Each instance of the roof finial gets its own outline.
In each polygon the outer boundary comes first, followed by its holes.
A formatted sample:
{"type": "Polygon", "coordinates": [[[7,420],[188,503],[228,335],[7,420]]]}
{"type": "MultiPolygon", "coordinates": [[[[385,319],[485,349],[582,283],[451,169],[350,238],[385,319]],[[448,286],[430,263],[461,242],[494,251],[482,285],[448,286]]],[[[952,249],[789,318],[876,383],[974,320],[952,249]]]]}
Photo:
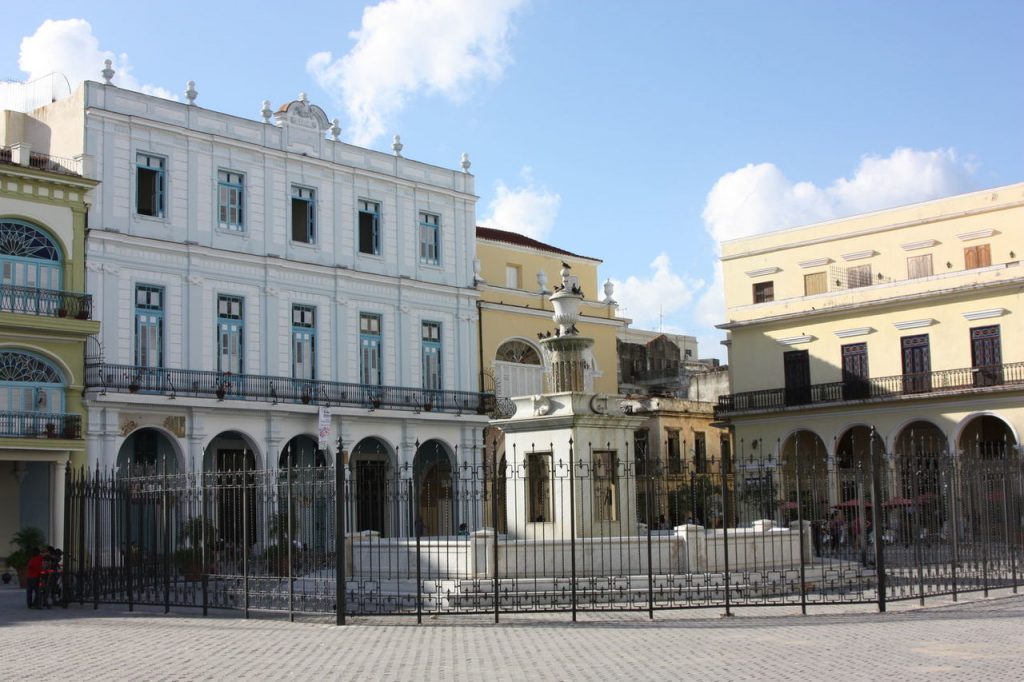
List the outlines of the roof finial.
{"type": "Polygon", "coordinates": [[[396,157],[401,157],[401,152],[404,146],[401,142],[400,136],[397,133],[393,138],[392,148],[396,157]]]}
{"type": "Polygon", "coordinates": [[[262,107],[260,112],[263,119],[264,123],[269,124],[272,116],[272,113],[270,100],[266,99],[262,103],[262,107]]]}
{"type": "Polygon", "coordinates": [[[195,80],[189,80],[186,85],[186,89],[185,93],[184,93],[189,105],[194,105],[195,100],[198,95],[198,93],[195,87],[195,80]]]}
{"type": "Polygon", "coordinates": [[[331,134],[334,141],[338,141],[342,130],[341,126],[339,124],[339,119],[335,117],[332,121],[332,125],[330,129],[331,134]]]}
{"type": "Polygon", "coordinates": [[[464,173],[468,173],[470,168],[472,164],[469,157],[468,153],[464,152],[461,156],[461,167],[464,173]]]}
{"type": "Polygon", "coordinates": [[[112,60],[107,58],[104,62],[104,69],[100,72],[105,81],[105,85],[112,85],[111,81],[115,74],[115,71],[112,67],[112,60]]]}

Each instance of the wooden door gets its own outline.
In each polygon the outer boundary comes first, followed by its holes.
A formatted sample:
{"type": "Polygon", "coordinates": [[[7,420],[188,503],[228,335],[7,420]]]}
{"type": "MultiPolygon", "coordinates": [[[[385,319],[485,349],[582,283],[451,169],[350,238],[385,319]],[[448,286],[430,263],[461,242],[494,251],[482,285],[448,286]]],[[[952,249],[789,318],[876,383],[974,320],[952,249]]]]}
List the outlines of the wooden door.
{"type": "Polygon", "coordinates": [[[984,326],[970,329],[972,353],[972,366],[974,370],[974,386],[979,387],[997,385],[1003,382],[1002,371],[1000,325],[984,326]]]}
{"type": "Polygon", "coordinates": [[[850,400],[863,399],[869,397],[868,369],[866,343],[858,343],[841,346],[842,359],[843,400],[850,400]]]}
{"type": "Polygon", "coordinates": [[[927,334],[904,337],[901,338],[903,376],[903,393],[914,393],[927,392],[931,390],[930,362],[930,351],[929,338],[927,334]]]}
{"type": "Polygon", "coordinates": [[[809,359],[808,350],[784,352],[785,394],[786,405],[797,405],[808,404],[811,400],[809,359]]]}

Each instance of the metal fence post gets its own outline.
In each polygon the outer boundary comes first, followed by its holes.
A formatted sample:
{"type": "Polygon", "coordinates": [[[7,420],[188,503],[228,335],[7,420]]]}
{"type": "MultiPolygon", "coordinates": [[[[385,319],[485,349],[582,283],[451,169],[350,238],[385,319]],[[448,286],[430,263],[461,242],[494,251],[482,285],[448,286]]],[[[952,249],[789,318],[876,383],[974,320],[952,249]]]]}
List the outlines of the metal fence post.
{"type": "Polygon", "coordinates": [[[70,508],[73,497],[72,490],[74,483],[71,468],[70,459],[66,464],[64,473],[65,479],[63,519],[64,529],[63,534],[66,553],[63,561],[61,582],[62,586],[62,607],[66,609],[68,605],[69,581],[69,566],[72,555],[70,538],[72,533],[70,508]]]}
{"type": "Polygon", "coordinates": [[[167,480],[167,459],[165,453],[162,458],[161,494],[162,512],[163,575],[164,589],[164,614],[169,613],[170,599],[170,552],[168,491],[167,480]]]}
{"type": "MultiPolygon", "coordinates": [[[[723,522],[723,548],[724,570],[725,610],[726,617],[732,616],[730,609],[730,581],[729,558],[729,543],[728,524],[723,522]]],[[[723,509],[729,509],[728,482],[728,476],[723,475],[721,485],[722,489],[723,509]]]]}
{"type": "Polygon", "coordinates": [[[210,559],[207,554],[210,540],[207,536],[208,514],[208,508],[207,489],[204,472],[200,470],[198,477],[200,492],[201,549],[200,551],[201,561],[202,616],[208,616],[208,595],[210,559]]]}
{"type": "MultiPolygon", "coordinates": [[[[654,616],[653,579],[653,557],[651,531],[652,521],[654,517],[651,507],[653,499],[651,464],[649,456],[649,450],[642,454],[642,459],[645,463],[645,508],[646,529],[648,576],[648,611],[649,619],[653,620],[654,616]]],[[[626,455],[626,460],[628,463],[628,441],[625,445],[626,455]]]]}
{"type": "Polygon", "coordinates": [[[96,482],[94,488],[93,502],[94,514],[93,522],[94,526],[94,540],[92,570],[92,580],[93,602],[94,610],[98,610],[99,602],[100,539],[101,538],[100,525],[101,491],[100,478],[100,471],[99,464],[97,461],[96,472],[96,482]]]}
{"type": "MultiPolygon", "coordinates": [[[[421,545],[422,523],[417,513],[418,507],[418,491],[414,480],[411,476],[408,481],[409,491],[408,497],[410,505],[410,518],[414,518],[414,524],[416,555],[416,603],[417,623],[422,624],[422,586],[421,563],[421,545]]],[[[420,447],[417,440],[417,452],[420,447]]]]}
{"type": "Polygon", "coordinates": [[[876,435],[873,427],[869,436],[869,450],[872,479],[872,513],[876,579],[878,606],[878,611],[882,613],[886,612],[886,578],[884,556],[884,531],[882,523],[882,488],[880,454],[876,452],[876,435]]]}
{"type": "Polygon", "coordinates": [[[339,436],[337,444],[337,451],[335,459],[335,593],[336,626],[346,625],[346,613],[345,566],[346,562],[345,543],[345,486],[344,465],[345,467],[342,438],[339,436]]]}
{"type": "Polygon", "coordinates": [[[952,598],[954,602],[958,601],[958,575],[960,519],[957,490],[960,479],[957,472],[955,463],[950,462],[947,471],[947,477],[949,481],[949,498],[952,534],[951,578],[952,584],[952,598]]]}
{"type": "Polygon", "coordinates": [[[131,476],[131,464],[130,459],[127,466],[127,474],[122,485],[123,489],[125,526],[124,555],[126,578],[127,599],[129,612],[133,611],[134,604],[133,593],[133,565],[131,531],[131,517],[132,513],[131,502],[132,485],[131,476]]]}
{"type": "Polygon", "coordinates": [[[292,468],[291,447],[286,447],[285,457],[286,461],[286,477],[287,491],[286,495],[287,513],[286,519],[287,525],[287,530],[285,536],[288,545],[287,558],[288,600],[288,605],[289,621],[294,623],[294,584],[292,563],[293,559],[292,553],[293,547],[292,491],[292,468]]]}
{"type": "Polygon", "coordinates": [[[77,569],[77,589],[80,605],[84,606],[85,598],[85,578],[84,574],[85,568],[85,561],[88,554],[85,541],[86,535],[87,503],[87,492],[89,488],[88,482],[89,474],[87,467],[82,466],[82,472],[83,482],[82,493],[79,497],[78,550],[77,569]]]}
{"type": "Polygon", "coordinates": [[[496,440],[492,439],[492,448],[491,452],[493,464],[493,479],[491,499],[492,507],[492,519],[494,532],[493,555],[493,608],[494,622],[499,623],[499,593],[498,546],[498,489],[499,481],[497,445],[496,440]]]}
{"type": "Polygon", "coordinates": [[[247,620],[249,617],[249,572],[248,557],[249,553],[248,518],[248,507],[249,503],[248,496],[248,487],[247,450],[243,449],[242,456],[242,474],[241,478],[242,490],[242,557],[243,579],[244,615],[247,620]]]}
{"type": "Polygon", "coordinates": [[[573,440],[571,437],[568,442],[569,450],[569,462],[568,466],[570,501],[569,507],[570,511],[570,537],[571,601],[572,622],[577,622],[577,578],[576,555],[576,503],[575,499],[574,450],[573,440]]]}
{"type": "Polygon", "coordinates": [[[802,615],[806,615],[807,611],[806,588],[806,569],[804,560],[806,549],[806,543],[803,522],[803,509],[801,472],[802,474],[801,459],[795,456],[795,468],[797,515],[797,520],[799,532],[800,572],[800,595],[801,611],[802,615]]]}

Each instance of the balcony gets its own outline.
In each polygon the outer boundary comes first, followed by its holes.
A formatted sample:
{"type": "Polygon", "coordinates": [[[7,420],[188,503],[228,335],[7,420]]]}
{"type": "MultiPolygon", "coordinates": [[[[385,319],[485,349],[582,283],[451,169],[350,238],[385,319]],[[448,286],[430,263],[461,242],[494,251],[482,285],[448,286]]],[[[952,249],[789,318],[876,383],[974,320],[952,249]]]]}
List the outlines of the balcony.
{"type": "Polygon", "coordinates": [[[80,294],[61,291],[18,286],[4,284],[0,286],[0,312],[5,312],[50,317],[67,317],[83,320],[91,319],[92,305],[92,297],[88,294],[80,294]]]}
{"type": "Polygon", "coordinates": [[[0,438],[48,438],[81,439],[81,416],[74,414],[29,412],[0,411],[0,438]]]}
{"type": "Polygon", "coordinates": [[[328,405],[426,412],[492,414],[496,410],[494,393],[451,391],[327,381],[293,379],[288,377],[225,373],[213,371],[143,367],[90,362],[86,367],[86,387],[107,392],[205,398],[228,400],[259,401],[273,403],[328,405]]]}
{"type": "Polygon", "coordinates": [[[1024,362],[947,370],[866,379],[861,381],[824,383],[799,387],[779,388],[739,393],[721,396],[715,410],[716,418],[763,411],[772,411],[790,408],[802,408],[870,400],[879,401],[899,399],[909,397],[933,397],[952,392],[997,389],[1001,387],[1018,388],[1024,385],[1024,362]]]}
{"type": "Polygon", "coordinates": [[[25,145],[20,145],[21,149],[14,147],[0,147],[0,163],[15,164],[62,174],[80,176],[82,172],[82,163],[80,158],[63,158],[37,152],[31,152],[24,154],[25,145]]]}

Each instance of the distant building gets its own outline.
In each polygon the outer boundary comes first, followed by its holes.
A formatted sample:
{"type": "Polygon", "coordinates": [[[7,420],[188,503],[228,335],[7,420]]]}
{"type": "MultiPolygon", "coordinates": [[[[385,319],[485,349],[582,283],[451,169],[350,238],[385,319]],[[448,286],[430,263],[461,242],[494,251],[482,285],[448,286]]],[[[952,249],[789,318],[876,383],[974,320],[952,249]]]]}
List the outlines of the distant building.
{"type": "Polygon", "coordinates": [[[83,466],[86,462],[83,422],[84,357],[87,340],[99,331],[90,296],[85,293],[84,247],[87,209],[96,183],[79,175],[80,159],[59,159],[32,151],[29,144],[9,141],[18,137],[19,120],[0,114],[0,341],[0,481],[0,557],[9,554],[8,539],[25,526],[40,528],[51,545],[63,546],[65,466],[83,466]]]}
{"type": "MultiPolygon", "coordinates": [[[[274,109],[265,101],[260,120],[244,119],[196,106],[192,90],[182,103],[89,81],[70,96],[25,114],[8,114],[19,119],[21,139],[12,139],[10,126],[5,143],[24,142],[43,152],[84,159],[84,175],[103,181],[90,203],[87,254],[76,250],[76,267],[87,257],[88,285],[102,329],[90,351],[83,383],[90,416],[85,429],[91,466],[213,472],[348,462],[360,500],[355,506],[350,528],[394,535],[412,533],[413,514],[399,508],[387,486],[409,471],[419,487],[417,514],[427,534],[454,532],[460,521],[478,527],[478,509],[472,495],[456,495],[458,467],[477,457],[490,399],[480,393],[474,253],[476,196],[466,157],[459,172],[404,158],[398,138],[388,154],[341,143],[337,125],[303,95],[274,109]]],[[[240,522],[223,521],[221,534],[238,535],[240,522]]]]}
{"type": "Polygon", "coordinates": [[[833,505],[857,496],[854,474],[870,465],[870,452],[884,452],[904,496],[911,500],[938,493],[938,480],[929,473],[940,459],[988,459],[1020,456],[1020,435],[1024,426],[1024,316],[1021,226],[1024,222],[1024,183],[725,242],[721,249],[728,320],[719,327],[729,331],[729,363],[732,393],[719,399],[718,416],[731,422],[740,461],[771,462],[786,480],[778,495],[794,500],[796,467],[830,477],[826,500],[833,505]]]}

